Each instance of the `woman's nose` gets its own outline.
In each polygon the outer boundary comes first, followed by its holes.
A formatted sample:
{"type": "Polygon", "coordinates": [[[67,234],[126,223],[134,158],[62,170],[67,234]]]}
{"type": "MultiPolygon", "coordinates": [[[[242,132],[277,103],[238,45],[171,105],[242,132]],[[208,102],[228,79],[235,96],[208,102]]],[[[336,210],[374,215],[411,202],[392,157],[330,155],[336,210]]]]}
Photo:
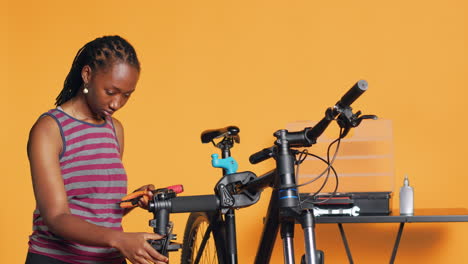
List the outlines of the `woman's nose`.
{"type": "Polygon", "coordinates": [[[111,102],[110,104],[110,108],[114,111],[117,111],[121,106],[121,101],[122,101],[120,97],[121,96],[115,96],[111,102]]]}

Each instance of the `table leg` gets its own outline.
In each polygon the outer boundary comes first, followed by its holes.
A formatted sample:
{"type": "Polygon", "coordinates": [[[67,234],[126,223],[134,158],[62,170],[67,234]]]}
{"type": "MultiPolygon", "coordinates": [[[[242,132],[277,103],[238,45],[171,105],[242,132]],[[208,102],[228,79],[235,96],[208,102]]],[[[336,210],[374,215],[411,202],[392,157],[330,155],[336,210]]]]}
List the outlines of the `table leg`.
{"type": "Polygon", "coordinates": [[[392,254],[390,261],[390,264],[393,264],[397,253],[398,248],[402,234],[404,226],[404,222],[400,223],[399,229],[396,240],[394,246],[392,254]]]}
{"type": "Polygon", "coordinates": [[[344,244],[348,259],[350,264],[354,264],[351,253],[346,237],[344,229],[342,225],[342,223],[338,223],[338,225],[343,242],[343,244],[344,244]]]}

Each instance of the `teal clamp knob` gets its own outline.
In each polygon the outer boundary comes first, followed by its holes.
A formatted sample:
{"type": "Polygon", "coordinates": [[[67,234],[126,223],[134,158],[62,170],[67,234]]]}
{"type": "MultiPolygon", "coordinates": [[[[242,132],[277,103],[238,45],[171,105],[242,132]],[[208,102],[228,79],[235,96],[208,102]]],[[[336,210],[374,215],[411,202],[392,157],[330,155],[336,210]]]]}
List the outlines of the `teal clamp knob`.
{"type": "Polygon", "coordinates": [[[238,168],[238,164],[233,157],[230,157],[222,159],[218,159],[218,154],[213,154],[211,155],[212,159],[212,166],[216,168],[222,168],[226,170],[226,174],[229,174],[236,173],[236,172],[238,168]]]}

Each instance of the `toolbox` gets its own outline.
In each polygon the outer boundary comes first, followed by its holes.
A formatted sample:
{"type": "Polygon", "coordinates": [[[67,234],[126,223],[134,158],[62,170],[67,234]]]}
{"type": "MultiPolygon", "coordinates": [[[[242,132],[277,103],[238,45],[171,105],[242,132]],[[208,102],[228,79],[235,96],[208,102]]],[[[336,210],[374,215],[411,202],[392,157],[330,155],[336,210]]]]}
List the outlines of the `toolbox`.
{"type": "Polygon", "coordinates": [[[308,208],[315,207],[326,209],[346,209],[355,206],[359,207],[360,211],[359,212],[360,215],[387,215],[391,213],[392,209],[392,192],[351,192],[347,193],[336,193],[332,197],[330,193],[323,193],[319,194],[314,197],[308,197],[308,194],[301,194],[301,200],[305,201],[304,203],[308,208]]]}
{"type": "Polygon", "coordinates": [[[358,206],[360,209],[360,215],[387,215],[391,213],[392,209],[391,207],[392,203],[391,199],[393,194],[390,192],[356,192],[354,193],[350,193],[355,206],[358,206]]]}

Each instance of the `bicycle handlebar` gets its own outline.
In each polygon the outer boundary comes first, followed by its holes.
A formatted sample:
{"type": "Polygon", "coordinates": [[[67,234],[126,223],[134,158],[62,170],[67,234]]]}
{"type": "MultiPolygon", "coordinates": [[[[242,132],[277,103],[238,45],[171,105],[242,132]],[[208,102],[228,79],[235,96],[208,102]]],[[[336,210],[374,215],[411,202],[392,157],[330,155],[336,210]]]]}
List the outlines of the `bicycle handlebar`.
{"type": "Polygon", "coordinates": [[[252,164],[256,164],[261,162],[272,157],[272,154],[273,156],[275,146],[268,148],[266,148],[256,153],[252,154],[249,158],[250,163],[252,164]]]}
{"type": "Polygon", "coordinates": [[[200,195],[198,196],[179,196],[166,200],[158,201],[154,201],[149,204],[148,211],[152,212],[156,212],[162,209],[167,210],[171,213],[199,212],[208,211],[217,211],[220,207],[220,203],[219,198],[215,195],[200,195]]]}
{"type": "Polygon", "coordinates": [[[368,86],[368,82],[364,80],[360,80],[354,84],[341,98],[335,105],[333,108],[327,109],[326,113],[324,118],[320,121],[312,128],[306,131],[306,136],[310,142],[311,140],[314,144],[317,138],[323,133],[330,123],[333,120],[345,109],[350,108],[351,104],[356,100],[367,90],[368,86]]]}
{"type": "MultiPolygon", "coordinates": [[[[306,128],[302,131],[294,132],[289,132],[288,138],[290,146],[295,147],[308,147],[316,143],[316,139],[323,133],[330,123],[332,121],[339,115],[340,115],[342,110],[350,107],[352,103],[360,97],[368,88],[368,83],[364,80],[359,80],[347,91],[335,105],[333,108],[328,108],[323,119],[318,122],[315,126],[306,128]]],[[[274,154],[276,146],[272,146],[272,147],[264,149],[251,155],[249,158],[250,164],[256,164],[272,157],[274,154]]]]}
{"type": "Polygon", "coordinates": [[[171,212],[175,213],[192,212],[196,212],[215,211],[220,208],[220,203],[219,198],[215,195],[201,195],[199,196],[185,196],[187,197],[182,196],[173,198],[172,201],[171,212]]]}
{"type": "Polygon", "coordinates": [[[346,94],[342,96],[342,98],[338,101],[336,105],[338,105],[343,108],[348,107],[358,98],[360,97],[360,95],[366,91],[368,87],[368,85],[367,81],[363,80],[359,80],[355,85],[348,90],[346,94]]]}

